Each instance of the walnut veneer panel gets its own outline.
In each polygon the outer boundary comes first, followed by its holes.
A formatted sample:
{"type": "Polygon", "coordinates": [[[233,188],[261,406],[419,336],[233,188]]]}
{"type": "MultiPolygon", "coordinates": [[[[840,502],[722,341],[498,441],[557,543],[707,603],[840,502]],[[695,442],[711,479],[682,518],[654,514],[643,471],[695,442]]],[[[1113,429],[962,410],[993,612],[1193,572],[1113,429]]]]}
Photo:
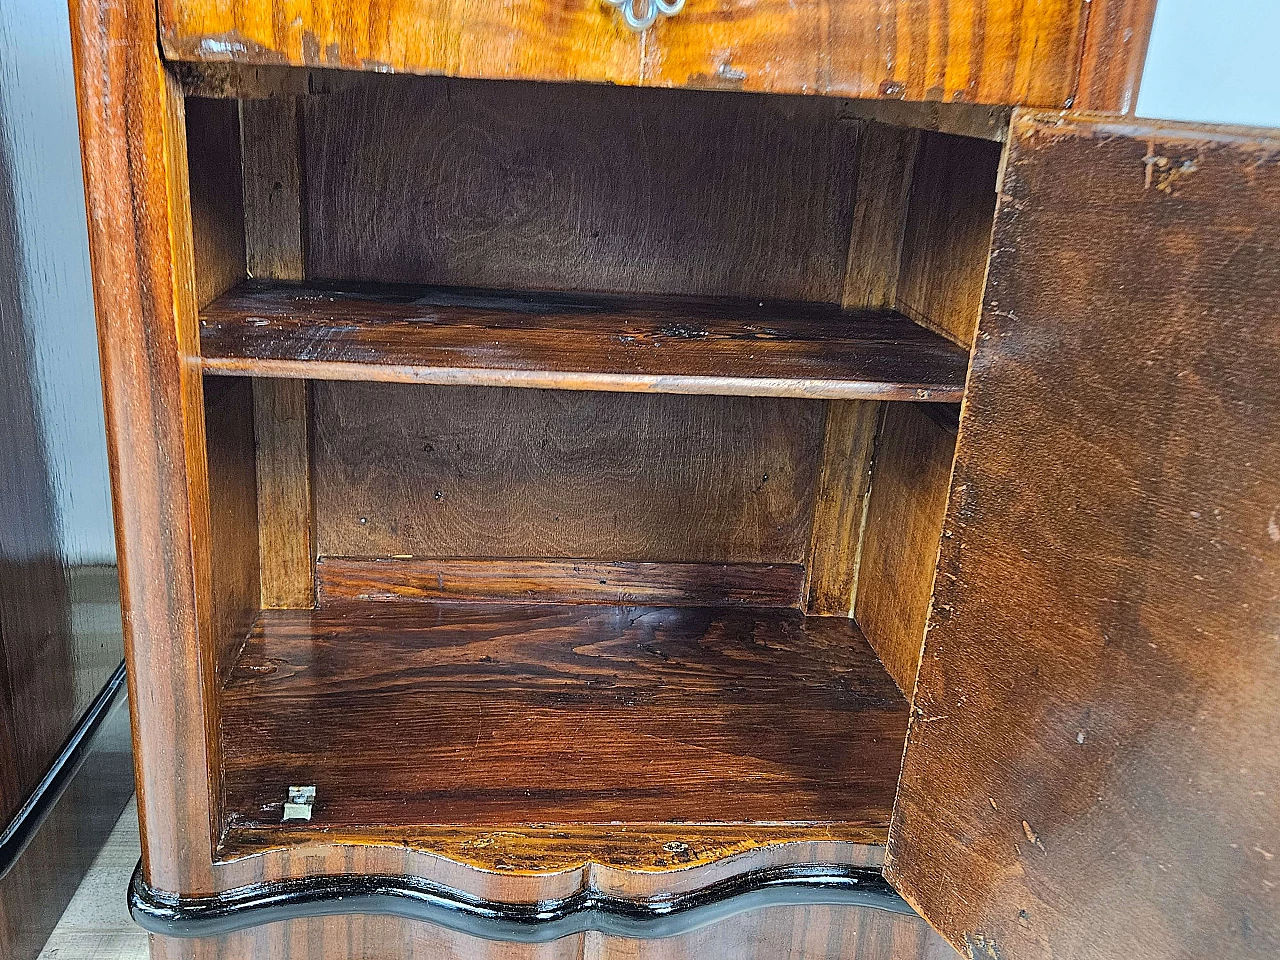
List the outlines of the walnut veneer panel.
{"type": "Polygon", "coordinates": [[[332,79],[333,91],[305,98],[302,116],[308,278],[461,285],[503,288],[749,297],[840,302],[852,217],[858,123],[839,120],[838,101],[602,87],[472,82],[450,79],[346,75],[332,79]]]}
{"type": "Polygon", "coordinates": [[[313,489],[317,551],[320,556],[527,557],[654,561],[801,563],[806,552],[823,430],[821,403],[794,400],[318,382],[314,383],[313,489]]]}
{"type": "Polygon", "coordinates": [[[604,81],[622,84],[710,87],[854,96],[1065,106],[1075,89],[1089,6],[1085,0],[957,0],[942,5],[926,0],[826,0],[801,6],[774,0],[720,4],[691,0],[683,12],[638,36],[626,28],[619,14],[597,0],[546,0],[510,5],[476,2],[447,5],[411,0],[389,9],[371,0],[248,0],[232,5],[210,0],[161,0],[161,39],[167,56],[177,59],[299,65],[515,79],[604,81]]]}

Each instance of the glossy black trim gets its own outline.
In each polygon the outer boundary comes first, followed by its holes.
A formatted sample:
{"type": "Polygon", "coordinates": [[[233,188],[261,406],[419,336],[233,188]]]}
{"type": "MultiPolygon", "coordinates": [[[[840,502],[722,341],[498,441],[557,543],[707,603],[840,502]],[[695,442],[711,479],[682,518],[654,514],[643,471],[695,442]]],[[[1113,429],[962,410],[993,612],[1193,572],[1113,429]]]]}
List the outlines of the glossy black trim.
{"type": "Polygon", "coordinates": [[[22,855],[88,755],[94,739],[115,701],[125,688],[126,671],[123,661],[114,672],[86,711],[45,774],[0,836],[0,879],[4,878],[22,855]]]}
{"type": "Polygon", "coordinates": [[[746,911],[776,906],[839,905],[858,906],[915,916],[914,911],[883,878],[878,869],[828,865],[797,865],[755,870],[688,893],[652,899],[628,899],[585,890],[564,899],[526,903],[508,903],[488,901],[448,887],[412,877],[344,875],[296,879],[245,886],[212,897],[180,898],[151,889],[138,866],[130,883],[129,902],[133,919],[147,931],[177,938],[220,935],[275,921],[349,914],[379,914],[432,923],[462,933],[490,940],[520,943],[542,943],[590,930],[623,937],[654,939],[679,935],[746,911]]]}

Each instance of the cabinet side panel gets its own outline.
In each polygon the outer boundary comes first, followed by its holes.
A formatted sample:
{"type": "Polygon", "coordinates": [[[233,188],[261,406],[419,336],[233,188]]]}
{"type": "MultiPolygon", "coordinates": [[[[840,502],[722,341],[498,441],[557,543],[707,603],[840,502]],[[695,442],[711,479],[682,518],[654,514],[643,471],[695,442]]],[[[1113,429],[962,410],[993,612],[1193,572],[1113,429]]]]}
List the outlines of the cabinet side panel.
{"type": "Polygon", "coordinates": [[[955,449],[955,427],[937,412],[915,404],[887,404],[884,423],[877,439],[857,589],[855,619],[901,690],[910,698],[914,688],[934,584],[934,577],[955,449]]]}
{"type": "Polygon", "coordinates": [[[904,314],[969,349],[981,310],[996,199],[996,184],[1002,146],[987,140],[925,132],[917,154],[897,288],[897,306],[904,314]]]}
{"type": "Polygon", "coordinates": [[[1280,951],[1280,804],[1280,644],[1277,640],[1280,565],[1280,342],[1280,141],[1249,132],[1115,124],[1034,114],[1014,119],[982,323],[966,403],[934,599],[891,836],[887,875],[937,928],[973,956],[1006,958],[1267,958],[1280,951]]]}
{"type": "Polygon", "coordinates": [[[823,436],[822,404],[816,401],[318,382],[314,384],[314,491],[317,553],[322,556],[516,557],[654,561],[803,563],[823,436]]]}
{"type": "Polygon", "coordinates": [[[209,630],[208,512],[201,377],[193,360],[198,351],[182,99],[159,60],[153,9],[132,0],[73,0],[70,7],[95,299],[103,373],[134,738],[144,862],[150,883],[162,889],[200,894],[211,887],[212,832],[211,799],[216,793],[216,703],[204,696],[215,673],[212,652],[199,641],[209,630]]]}

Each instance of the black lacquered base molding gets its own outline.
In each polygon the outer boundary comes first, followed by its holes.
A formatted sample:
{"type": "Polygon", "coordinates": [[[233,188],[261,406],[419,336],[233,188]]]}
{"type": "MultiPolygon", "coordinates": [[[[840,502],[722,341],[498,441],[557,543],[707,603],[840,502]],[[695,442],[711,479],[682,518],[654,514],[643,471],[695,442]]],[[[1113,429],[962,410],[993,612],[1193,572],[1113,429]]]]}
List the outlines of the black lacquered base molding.
{"type": "Polygon", "coordinates": [[[117,699],[124,693],[126,684],[126,668],[122,662],[113,673],[70,734],[43,777],[10,822],[0,832],[0,879],[4,878],[17,862],[74,777],[93,747],[95,738],[117,699]]]}
{"type": "Polygon", "coordinates": [[[628,899],[584,891],[567,898],[533,903],[506,903],[484,900],[445,886],[410,877],[345,875],[298,879],[244,886],[213,897],[179,898],[154,890],[144,881],[139,864],[129,888],[130,910],[136,922],[150,932],[175,937],[216,936],[275,921],[349,914],[389,915],[427,922],[484,939],[520,943],[543,943],[588,930],[630,938],[656,939],[680,935],[740,913],[768,907],[827,905],[858,906],[914,916],[914,912],[875,869],[825,865],[797,865],[752,871],[689,893],[654,899],[628,899]]]}

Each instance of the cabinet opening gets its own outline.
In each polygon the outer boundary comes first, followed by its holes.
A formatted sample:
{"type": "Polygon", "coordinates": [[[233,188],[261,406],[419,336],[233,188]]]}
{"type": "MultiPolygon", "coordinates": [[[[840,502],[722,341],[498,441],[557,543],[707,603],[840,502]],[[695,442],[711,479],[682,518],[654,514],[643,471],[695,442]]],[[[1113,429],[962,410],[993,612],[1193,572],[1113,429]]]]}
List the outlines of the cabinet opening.
{"type": "Polygon", "coordinates": [[[268,71],[269,85],[186,98],[195,285],[200,310],[210,513],[210,636],[217,654],[222,857],[317,839],[418,846],[498,869],[537,869],[610,851],[616,862],[656,869],[791,840],[844,841],[873,863],[886,836],[925,624],[989,242],[999,143],[869,120],[864,106],[829,99],[268,71]],[[289,801],[289,787],[316,788],[305,817],[289,801]]]}

